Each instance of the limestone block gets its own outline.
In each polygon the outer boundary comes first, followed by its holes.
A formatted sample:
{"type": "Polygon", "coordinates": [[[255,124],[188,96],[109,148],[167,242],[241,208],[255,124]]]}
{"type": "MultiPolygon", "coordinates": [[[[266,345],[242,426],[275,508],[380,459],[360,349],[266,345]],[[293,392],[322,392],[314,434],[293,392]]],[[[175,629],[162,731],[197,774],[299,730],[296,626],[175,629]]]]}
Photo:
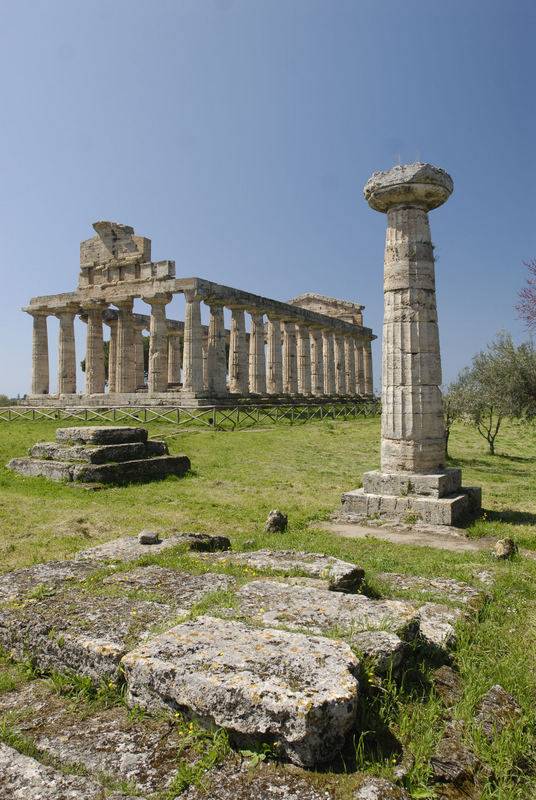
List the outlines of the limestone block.
{"type": "Polygon", "coordinates": [[[419,576],[383,572],[375,574],[375,578],[388,586],[392,590],[411,591],[435,595],[441,598],[459,602],[471,609],[480,610],[488,598],[488,594],[480,588],[473,587],[465,582],[443,577],[426,578],[419,576]]]}
{"type": "Polygon", "coordinates": [[[85,427],[80,427],[58,428],[56,431],[56,442],[69,442],[100,445],[107,444],[117,444],[131,442],[145,442],[147,439],[147,433],[146,429],[126,426],[89,426],[85,427]]]}
{"type": "Polygon", "coordinates": [[[399,520],[403,522],[409,519],[414,522],[423,522],[438,525],[456,526],[466,520],[469,514],[469,502],[466,494],[457,494],[442,498],[412,496],[404,497],[366,493],[362,488],[343,493],[341,497],[342,513],[347,514],[354,514],[362,518],[375,517],[391,520],[399,520]]]}
{"type": "Polygon", "coordinates": [[[385,495],[408,496],[412,495],[436,497],[442,497],[461,491],[461,469],[447,469],[443,472],[433,473],[428,475],[410,472],[386,473],[378,471],[371,471],[363,474],[363,488],[365,492],[385,495]]]}
{"type": "Polygon", "coordinates": [[[231,542],[227,536],[219,535],[213,535],[191,532],[181,532],[177,534],[179,542],[187,544],[190,550],[200,552],[205,552],[226,551],[231,549],[231,542]]]}
{"type": "Polygon", "coordinates": [[[72,481],[72,465],[67,462],[20,457],[11,459],[5,467],[26,476],[33,477],[42,476],[57,481],[72,481]]]}
{"type": "Polygon", "coordinates": [[[466,616],[462,610],[452,607],[437,603],[430,602],[423,605],[419,608],[420,628],[420,636],[423,641],[432,648],[440,651],[454,649],[456,645],[456,637],[455,624],[466,616]]]}
{"type": "Polygon", "coordinates": [[[148,459],[131,460],[126,462],[97,465],[89,465],[77,464],[72,469],[73,481],[107,483],[129,480],[138,480],[161,477],[172,474],[180,476],[191,468],[190,459],[185,455],[174,455],[172,456],[159,456],[148,459]]]}
{"type": "Polygon", "coordinates": [[[213,563],[222,562],[240,564],[258,570],[267,570],[277,572],[289,572],[293,574],[301,573],[314,578],[321,578],[327,580],[331,591],[348,592],[354,591],[360,587],[364,578],[364,570],[356,565],[324,554],[287,550],[271,550],[266,548],[255,551],[245,552],[233,552],[221,554],[207,555],[202,557],[213,563]]]}
{"type": "MultiPolygon", "coordinates": [[[[109,560],[117,560],[123,562],[127,562],[136,560],[141,557],[147,555],[147,546],[139,543],[137,535],[130,537],[123,537],[79,552],[74,556],[75,561],[103,562],[109,560]]],[[[153,555],[168,549],[179,546],[182,542],[181,534],[177,534],[161,540],[158,544],[150,545],[150,553],[153,555]]]]}
{"type": "Polygon", "coordinates": [[[417,162],[409,165],[399,165],[387,171],[375,172],[364,187],[364,196],[371,207],[379,211],[386,212],[393,204],[418,203],[428,210],[434,209],[444,203],[452,193],[453,183],[449,175],[443,170],[426,163],[417,162]]]}
{"type": "Polygon", "coordinates": [[[200,575],[193,575],[183,571],[161,567],[156,564],[114,574],[103,580],[104,583],[116,586],[127,591],[142,590],[154,592],[166,598],[168,602],[172,602],[183,608],[189,608],[209,593],[232,588],[236,582],[232,576],[207,573],[200,575]]]}
{"type": "Polygon", "coordinates": [[[12,601],[17,600],[35,591],[37,587],[41,587],[44,591],[49,592],[65,584],[73,583],[78,580],[83,580],[89,575],[97,570],[101,565],[88,562],[84,563],[74,560],[47,562],[0,575],[0,601],[12,601]]]}
{"type": "Polygon", "coordinates": [[[358,684],[356,679],[359,663],[349,646],[343,642],[277,630],[252,628],[240,623],[203,616],[179,625],[126,655],[122,661],[128,689],[128,702],[154,712],[184,710],[205,726],[224,726],[237,738],[273,740],[278,751],[296,763],[310,767],[330,760],[343,745],[345,735],[355,722],[358,699],[358,684]]]}
{"type": "Polygon", "coordinates": [[[144,442],[138,442],[90,447],[82,445],[66,446],[52,442],[35,444],[29,451],[31,457],[44,459],[61,460],[81,461],[93,464],[101,464],[113,461],[118,462],[143,457],[147,454],[144,442]]]}

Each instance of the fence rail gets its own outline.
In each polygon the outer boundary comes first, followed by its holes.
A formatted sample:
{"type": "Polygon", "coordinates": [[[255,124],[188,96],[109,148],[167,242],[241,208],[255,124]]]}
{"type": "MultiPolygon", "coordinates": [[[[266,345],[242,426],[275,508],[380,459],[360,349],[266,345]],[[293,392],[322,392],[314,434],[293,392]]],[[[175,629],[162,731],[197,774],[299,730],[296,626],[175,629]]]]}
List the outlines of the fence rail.
{"type": "Polygon", "coordinates": [[[41,407],[19,406],[0,407],[0,422],[43,420],[73,420],[85,422],[134,422],[138,424],[158,421],[171,423],[177,426],[192,424],[222,430],[249,427],[263,423],[295,423],[315,419],[349,419],[378,415],[381,409],[379,400],[366,401],[368,402],[321,404],[323,405],[295,404],[275,406],[238,406],[230,408],[211,406],[188,408],[180,406],[156,407],[152,406],[76,407],[41,407]]]}

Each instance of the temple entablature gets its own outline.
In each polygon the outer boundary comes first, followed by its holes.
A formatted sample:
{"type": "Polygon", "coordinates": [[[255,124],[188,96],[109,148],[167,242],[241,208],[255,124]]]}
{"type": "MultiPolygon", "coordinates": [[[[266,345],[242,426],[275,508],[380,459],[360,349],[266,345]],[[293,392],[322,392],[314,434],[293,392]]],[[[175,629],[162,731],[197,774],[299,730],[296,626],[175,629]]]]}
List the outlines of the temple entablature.
{"type": "Polygon", "coordinates": [[[101,220],[93,225],[97,235],[81,243],[79,287],[76,292],[34,297],[24,309],[34,320],[31,400],[104,404],[135,404],[149,401],[188,404],[233,402],[242,399],[326,399],[372,397],[371,341],[377,337],[362,322],[363,305],[309,293],[287,303],[197,277],[176,278],[174,260],[151,262],[151,240],[135,234],[131,226],[101,220]],[[60,319],[58,393],[49,394],[47,315],[60,319]],[[77,316],[87,325],[85,393],[77,394],[74,321],[77,316]],[[180,294],[185,304],[183,320],[170,318],[167,307],[180,294]],[[144,370],[143,330],[149,331],[149,367],[144,370]],[[109,330],[108,369],[104,363],[104,324],[109,330]],[[149,305],[151,314],[142,314],[133,309],[137,300],[149,305]],[[202,324],[201,303],[209,317],[209,325],[202,324]]]}

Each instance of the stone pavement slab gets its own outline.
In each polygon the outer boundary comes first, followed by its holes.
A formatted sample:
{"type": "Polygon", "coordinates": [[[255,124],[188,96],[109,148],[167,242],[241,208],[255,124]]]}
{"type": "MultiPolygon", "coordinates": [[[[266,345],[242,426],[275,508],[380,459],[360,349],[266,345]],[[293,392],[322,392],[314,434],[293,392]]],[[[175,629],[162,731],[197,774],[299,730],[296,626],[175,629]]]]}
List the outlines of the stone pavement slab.
{"type": "Polygon", "coordinates": [[[140,544],[137,536],[119,538],[76,553],[74,557],[75,561],[95,561],[118,560],[123,562],[134,561],[142,557],[149,555],[154,555],[173,547],[183,544],[183,540],[180,534],[175,534],[161,540],[155,544],[140,544]]]}
{"type": "Polygon", "coordinates": [[[476,611],[482,608],[489,596],[482,588],[473,587],[465,582],[449,578],[439,577],[428,578],[420,576],[408,575],[397,573],[380,572],[375,574],[375,579],[386,585],[392,590],[407,590],[436,595],[440,598],[462,603],[467,607],[476,611]]]}
{"type": "Polygon", "coordinates": [[[128,653],[122,661],[129,694],[129,703],[156,712],[160,710],[185,711],[205,726],[226,727],[234,737],[272,741],[280,754],[303,766],[329,761],[343,745],[345,735],[355,722],[358,702],[358,683],[356,677],[360,664],[348,644],[343,642],[272,629],[260,629],[237,622],[203,616],[181,624],[128,653]]]}
{"type": "Polygon", "coordinates": [[[118,572],[102,580],[105,585],[113,585],[126,590],[142,590],[154,592],[166,598],[168,602],[172,602],[184,608],[190,608],[209,593],[221,590],[228,590],[236,584],[235,577],[211,573],[205,573],[201,575],[193,575],[183,571],[166,568],[156,565],[151,565],[130,570],[118,572]]]}

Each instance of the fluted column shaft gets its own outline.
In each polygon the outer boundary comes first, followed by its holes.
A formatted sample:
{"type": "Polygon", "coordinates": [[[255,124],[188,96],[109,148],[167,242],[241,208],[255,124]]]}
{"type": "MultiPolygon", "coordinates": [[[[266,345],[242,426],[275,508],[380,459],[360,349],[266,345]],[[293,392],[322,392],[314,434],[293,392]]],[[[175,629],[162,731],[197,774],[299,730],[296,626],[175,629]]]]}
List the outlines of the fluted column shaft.
{"type": "Polygon", "coordinates": [[[33,321],[31,391],[32,394],[49,394],[49,361],[48,346],[47,323],[47,312],[32,312],[33,321]]]}
{"type": "Polygon", "coordinates": [[[116,301],[115,304],[118,308],[117,343],[116,390],[119,393],[130,393],[135,391],[136,387],[135,364],[133,356],[133,314],[132,316],[133,303],[133,299],[127,299],[120,301],[116,301]]]}
{"type": "Polygon", "coordinates": [[[283,331],[283,391],[287,394],[298,394],[297,359],[296,326],[294,322],[284,322],[283,331]]]}
{"type": "Polygon", "coordinates": [[[371,341],[367,339],[364,343],[363,352],[363,362],[365,389],[365,394],[369,395],[373,395],[373,367],[372,362],[371,341]]]}
{"type": "Polygon", "coordinates": [[[161,296],[144,298],[145,302],[151,304],[150,331],[148,376],[148,393],[161,393],[167,391],[168,377],[168,352],[167,333],[166,306],[171,300],[171,294],[165,294],[161,296]]]}
{"type": "Polygon", "coordinates": [[[346,378],[346,394],[351,395],[355,394],[355,363],[353,339],[352,335],[344,335],[345,358],[346,378]]]}
{"type": "Polygon", "coordinates": [[[184,293],[186,302],[183,355],[183,390],[194,393],[200,393],[203,388],[203,369],[202,336],[200,305],[201,297],[195,294],[194,290],[186,290],[184,293]]]}
{"type": "Polygon", "coordinates": [[[58,370],[58,394],[76,393],[76,357],[75,348],[74,325],[75,310],[67,309],[56,312],[59,322],[58,370]]]}
{"type": "Polygon", "coordinates": [[[134,325],[133,330],[134,348],[135,374],[136,388],[141,389],[145,388],[145,369],[144,346],[144,340],[143,333],[144,327],[139,325],[134,325]]]}
{"type": "Polygon", "coordinates": [[[264,333],[263,312],[251,311],[251,318],[250,342],[249,359],[249,389],[252,394],[266,394],[266,372],[264,342],[264,333]]]}
{"type": "Polygon", "coordinates": [[[179,384],[181,375],[181,360],[180,339],[180,335],[178,331],[168,329],[168,384],[179,384]]]}
{"type": "Polygon", "coordinates": [[[281,328],[280,317],[275,315],[269,315],[268,319],[267,344],[267,393],[277,395],[282,393],[283,389],[282,372],[282,351],[281,328]]]}
{"type": "Polygon", "coordinates": [[[326,395],[333,395],[336,393],[335,370],[334,340],[332,331],[330,330],[322,329],[323,351],[324,377],[324,389],[326,395]]]}
{"type": "Polygon", "coordinates": [[[298,383],[298,393],[305,395],[311,395],[311,359],[310,344],[309,329],[308,325],[297,324],[297,361],[298,383]]]}
{"type": "Polygon", "coordinates": [[[104,352],[102,312],[106,306],[91,307],[87,309],[87,333],[86,348],[85,371],[85,390],[86,394],[104,393],[105,387],[104,352]]]}
{"type": "Polygon", "coordinates": [[[319,328],[312,327],[310,330],[311,342],[311,391],[314,396],[322,396],[324,392],[323,348],[323,344],[321,332],[319,328]]]}
{"type": "Polygon", "coordinates": [[[356,381],[356,390],[359,395],[365,395],[365,375],[364,371],[363,348],[364,343],[362,339],[355,339],[355,359],[356,381]]]}
{"type": "Polygon", "coordinates": [[[231,393],[247,395],[248,391],[248,386],[249,368],[245,326],[244,311],[243,307],[233,307],[232,312],[230,332],[229,365],[229,390],[231,393]]]}
{"type": "Polygon", "coordinates": [[[225,394],[227,390],[226,381],[226,358],[224,318],[223,305],[213,303],[210,307],[210,315],[208,339],[207,354],[207,389],[211,394],[221,395],[225,394]]]}
{"type": "Polygon", "coordinates": [[[110,328],[110,334],[108,356],[108,389],[109,393],[115,393],[117,390],[117,336],[118,324],[117,320],[110,320],[108,324],[110,328]]]}

